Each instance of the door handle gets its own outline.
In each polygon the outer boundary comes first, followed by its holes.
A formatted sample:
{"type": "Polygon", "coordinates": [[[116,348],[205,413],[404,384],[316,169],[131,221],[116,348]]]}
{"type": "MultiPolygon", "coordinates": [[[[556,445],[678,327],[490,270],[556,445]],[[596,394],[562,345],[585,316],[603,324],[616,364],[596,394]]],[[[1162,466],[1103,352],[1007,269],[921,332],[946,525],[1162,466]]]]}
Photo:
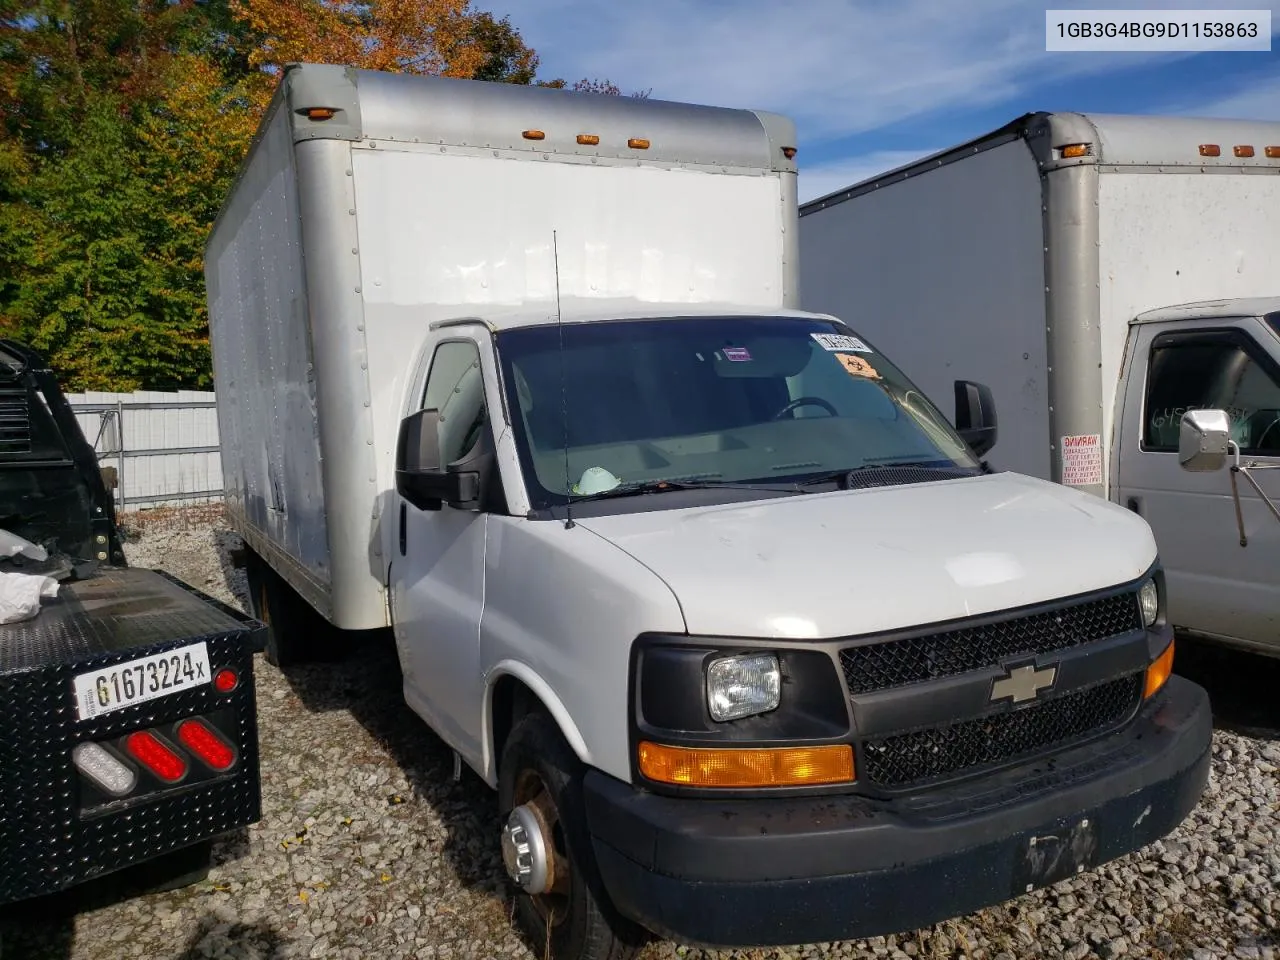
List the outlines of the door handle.
{"type": "Polygon", "coordinates": [[[402,501],[399,506],[398,532],[399,550],[401,556],[407,555],[407,507],[406,503],[402,501]]]}

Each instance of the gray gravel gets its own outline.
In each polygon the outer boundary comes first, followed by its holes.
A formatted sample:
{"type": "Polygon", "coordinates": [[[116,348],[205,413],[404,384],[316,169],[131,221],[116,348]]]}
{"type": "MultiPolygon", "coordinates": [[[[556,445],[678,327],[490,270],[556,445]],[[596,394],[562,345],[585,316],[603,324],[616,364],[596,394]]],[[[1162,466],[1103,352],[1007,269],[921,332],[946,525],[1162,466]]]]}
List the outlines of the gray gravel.
{"type": "MultiPolygon", "coordinates": [[[[285,958],[537,958],[510,923],[510,904],[499,859],[494,797],[469,773],[455,785],[446,749],[402,703],[393,647],[381,641],[342,664],[310,666],[283,674],[259,659],[257,671],[265,817],[241,836],[218,843],[209,879],[180,890],[120,900],[118,882],[97,882],[80,891],[0,913],[0,958],[20,957],[281,960],[285,958]]],[[[1264,958],[1280,960],[1280,744],[1271,730],[1254,737],[1220,730],[1215,735],[1213,773],[1205,799],[1170,838],[1099,870],[969,917],[903,936],[781,950],[706,952],[658,942],[645,949],[644,960],[825,957],[963,957],[1003,960],[1024,957],[1264,958]]],[[[127,550],[134,565],[163,567],[217,597],[244,606],[244,578],[226,562],[237,540],[204,520],[149,527],[127,550]]]]}

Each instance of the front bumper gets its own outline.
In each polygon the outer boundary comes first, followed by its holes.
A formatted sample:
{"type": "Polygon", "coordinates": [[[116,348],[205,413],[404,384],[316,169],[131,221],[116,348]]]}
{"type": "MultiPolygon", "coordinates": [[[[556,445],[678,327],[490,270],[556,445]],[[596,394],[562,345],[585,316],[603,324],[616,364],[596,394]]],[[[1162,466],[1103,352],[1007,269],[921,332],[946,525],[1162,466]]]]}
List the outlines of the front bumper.
{"type": "Polygon", "coordinates": [[[588,823],[604,885],[619,911],[662,937],[711,946],[784,945],[866,937],[913,930],[986,907],[1058,881],[1138,849],[1172,831],[1197,804],[1208,778],[1212,721],[1208,697],[1201,687],[1175,676],[1125,730],[1040,761],[950,786],[884,801],[846,795],[799,799],[718,800],[656,796],[594,771],[585,780],[588,823]]]}

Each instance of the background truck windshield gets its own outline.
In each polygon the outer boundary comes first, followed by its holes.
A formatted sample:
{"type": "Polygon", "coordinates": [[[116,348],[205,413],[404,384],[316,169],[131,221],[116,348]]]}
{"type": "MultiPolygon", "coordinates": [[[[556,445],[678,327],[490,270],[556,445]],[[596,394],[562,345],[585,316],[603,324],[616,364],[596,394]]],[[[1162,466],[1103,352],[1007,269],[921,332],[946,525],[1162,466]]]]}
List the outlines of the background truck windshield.
{"type": "Polygon", "coordinates": [[[800,481],[836,471],[881,464],[922,464],[977,470],[979,464],[940,413],[893,365],[846,329],[828,322],[781,318],[734,317],[590,322],[519,328],[500,333],[498,346],[515,433],[535,506],[566,502],[566,492],[577,495],[662,480],[775,483],[800,481]]]}

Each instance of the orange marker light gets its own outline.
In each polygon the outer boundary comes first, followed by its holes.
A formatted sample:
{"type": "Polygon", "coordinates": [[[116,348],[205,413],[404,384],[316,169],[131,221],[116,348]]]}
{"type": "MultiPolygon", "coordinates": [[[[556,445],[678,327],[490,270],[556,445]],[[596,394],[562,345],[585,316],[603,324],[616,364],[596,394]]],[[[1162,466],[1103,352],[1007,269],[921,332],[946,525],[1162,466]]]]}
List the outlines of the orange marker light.
{"type": "Polygon", "coordinates": [[[1079,143],[1075,144],[1070,144],[1063,147],[1061,152],[1064,159],[1070,159],[1082,157],[1089,153],[1089,145],[1084,143],[1079,143]]]}
{"type": "Polygon", "coordinates": [[[336,114],[336,110],[330,108],[315,107],[307,109],[307,117],[314,121],[322,121],[330,119],[336,114]]]}
{"type": "Polygon", "coordinates": [[[1174,659],[1174,643],[1172,639],[1165,651],[1147,668],[1144,689],[1144,699],[1149,698],[1159,691],[1171,676],[1174,659]]]}
{"type": "Polygon", "coordinates": [[[1255,151],[1253,145],[1235,145],[1233,149],[1234,156],[1238,158],[1249,158],[1254,156],[1255,151]]]}
{"type": "Polygon", "coordinates": [[[522,135],[524,139],[539,141],[545,139],[545,134],[542,130],[530,129],[522,132],[522,135]]]}
{"type": "Polygon", "coordinates": [[[848,744],[808,747],[768,748],[685,748],[642,742],[638,747],[640,772],[651,781],[684,786],[738,788],[820,785],[854,781],[853,749],[848,744]]]}
{"type": "Polygon", "coordinates": [[[1218,144],[1201,144],[1199,147],[1199,155],[1207,157],[1219,157],[1221,152],[1218,144]]]}
{"type": "Polygon", "coordinates": [[[1274,146],[1266,146],[1264,152],[1266,157],[1273,159],[1280,159],[1280,145],[1274,146]]]}
{"type": "Polygon", "coordinates": [[[790,146],[785,146],[780,149],[786,159],[792,159],[796,156],[797,148],[790,146]]]}
{"type": "Polygon", "coordinates": [[[600,141],[600,137],[597,135],[585,134],[578,134],[576,140],[579,145],[598,145],[600,141]]]}
{"type": "Polygon", "coordinates": [[[643,150],[650,148],[650,142],[648,139],[638,138],[632,138],[628,140],[627,144],[630,149],[643,150]]]}

